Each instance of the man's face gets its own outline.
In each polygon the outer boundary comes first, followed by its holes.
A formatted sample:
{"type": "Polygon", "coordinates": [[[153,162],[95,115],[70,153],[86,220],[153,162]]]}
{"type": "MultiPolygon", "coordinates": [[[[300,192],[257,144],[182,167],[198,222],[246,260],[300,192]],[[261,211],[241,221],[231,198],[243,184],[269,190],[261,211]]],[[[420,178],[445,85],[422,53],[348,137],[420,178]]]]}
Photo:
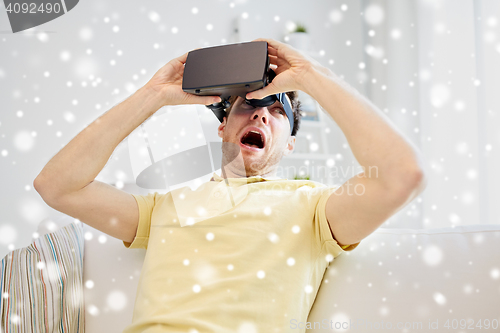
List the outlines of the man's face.
{"type": "Polygon", "coordinates": [[[224,118],[218,129],[218,134],[223,140],[223,167],[230,167],[232,172],[242,177],[248,177],[273,173],[277,167],[282,157],[292,153],[295,145],[295,137],[290,135],[291,130],[288,118],[283,107],[279,101],[267,107],[254,107],[245,103],[243,97],[238,97],[235,102],[228,117],[224,118]],[[261,135],[249,131],[259,132],[261,135]]]}

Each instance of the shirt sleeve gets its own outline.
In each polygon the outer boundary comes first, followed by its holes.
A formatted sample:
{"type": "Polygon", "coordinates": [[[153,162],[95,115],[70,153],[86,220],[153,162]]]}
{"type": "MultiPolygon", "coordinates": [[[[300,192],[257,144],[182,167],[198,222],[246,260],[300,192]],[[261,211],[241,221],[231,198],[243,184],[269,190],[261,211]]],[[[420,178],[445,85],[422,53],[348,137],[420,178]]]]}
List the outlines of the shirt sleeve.
{"type": "Polygon", "coordinates": [[[357,247],[360,242],[353,244],[344,245],[341,247],[335,239],[329,225],[328,221],[326,217],[326,203],[331,194],[338,188],[338,184],[337,186],[322,188],[316,207],[314,218],[314,222],[317,236],[321,250],[331,254],[336,257],[345,251],[351,251],[357,247]]]}
{"type": "Polygon", "coordinates": [[[149,238],[151,224],[151,220],[154,207],[159,197],[158,191],[154,193],[150,193],[147,195],[136,195],[132,194],[136,201],[139,209],[139,221],[138,226],[135,237],[132,243],[127,242],[123,241],[124,246],[127,248],[140,248],[147,249],[149,238]]]}

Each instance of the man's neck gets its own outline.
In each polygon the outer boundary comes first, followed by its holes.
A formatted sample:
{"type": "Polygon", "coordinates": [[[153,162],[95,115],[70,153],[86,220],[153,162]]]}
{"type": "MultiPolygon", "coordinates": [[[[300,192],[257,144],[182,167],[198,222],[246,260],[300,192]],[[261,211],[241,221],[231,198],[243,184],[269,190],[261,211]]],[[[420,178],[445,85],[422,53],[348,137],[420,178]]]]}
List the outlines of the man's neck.
{"type": "Polygon", "coordinates": [[[244,174],[238,170],[236,171],[229,168],[222,168],[221,171],[221,178],[246,178],[254,176],[260,176],[264,178],[271,177],[276,177],[276,170],[272,170],[271,172],[264,174],[252,174],[248,175],[244,174]]]}

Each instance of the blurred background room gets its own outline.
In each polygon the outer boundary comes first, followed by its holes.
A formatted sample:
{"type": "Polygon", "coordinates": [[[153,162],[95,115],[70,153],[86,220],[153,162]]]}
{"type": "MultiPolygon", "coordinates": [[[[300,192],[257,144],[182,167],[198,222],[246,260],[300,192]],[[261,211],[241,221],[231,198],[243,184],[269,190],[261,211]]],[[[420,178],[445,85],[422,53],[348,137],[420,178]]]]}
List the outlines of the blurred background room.
{"type": "MultiPolygon", "coordinates": [[[[500,224],[500,75],[500,2],[493,0],[325,0],[303,1],[294,0],[126,1],[81,0],[75,8],[57,19],[26,31],[11,33],[5,6],[0,6],[0,257],[31,242],[40,220],[61,214],[48,206],[33,188],[33,180],[52,157],[91,122],[143,86],[159,68],[172,59],[196,48],[250,41],[264,36],[288,43],[330,69],[374,103],[425,156],[428,184],[423,194],[382,224],[386,228],[409,228],[422,229],[477,224],[500,224]]],[[[156,172],[150,155],[157,161],[168,155],[168,145],[184,142],[169,131],[161,130],[161,121],[175,116],[186,124],[182,131],[202,129],[203,133],[194,144],[220,142],[216,129],[219,123],[209,109],[199,106],[163,108],[120,143],[97,179],[134,194],[163,191],[186,185],[194,187],[211,178],[211,173],[188,183],[141,187],[137,178],[146,169],[156,172]]],[[[340,184],[361,171],[341,130],[313,99],[302,93],[300,97],[304,112],[295,152],[282,160],[279,176],[287,179],[306,178],[329,185],[340,184]]]]}

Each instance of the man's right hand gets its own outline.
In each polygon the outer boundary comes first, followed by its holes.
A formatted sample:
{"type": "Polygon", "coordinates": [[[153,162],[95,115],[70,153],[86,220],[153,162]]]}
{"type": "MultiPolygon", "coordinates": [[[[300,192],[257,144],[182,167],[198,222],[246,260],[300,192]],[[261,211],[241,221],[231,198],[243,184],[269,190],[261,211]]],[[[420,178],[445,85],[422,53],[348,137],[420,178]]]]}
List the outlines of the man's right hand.
{"type": "Polygon", "coordinates": [[[153,77],[148,81],[144,87],[152,90],[158,93],[160,97],[162,105],[172,105],[199,104],[208,105],[220,102],[221,100],[219,96],[198,96],[193,94],[187,93],[182,90],[182,81],[184,70],[184,66],[189,52],[181,56],[173,59],[157,71],[153,77]]]}

